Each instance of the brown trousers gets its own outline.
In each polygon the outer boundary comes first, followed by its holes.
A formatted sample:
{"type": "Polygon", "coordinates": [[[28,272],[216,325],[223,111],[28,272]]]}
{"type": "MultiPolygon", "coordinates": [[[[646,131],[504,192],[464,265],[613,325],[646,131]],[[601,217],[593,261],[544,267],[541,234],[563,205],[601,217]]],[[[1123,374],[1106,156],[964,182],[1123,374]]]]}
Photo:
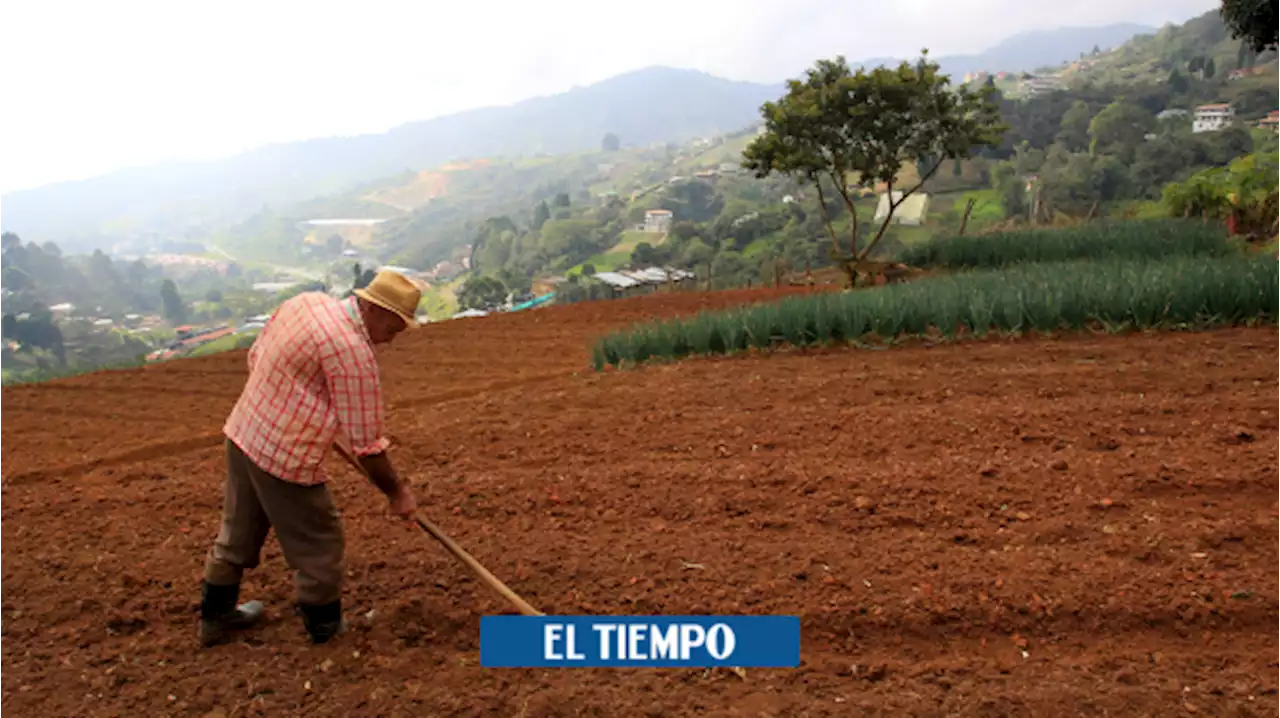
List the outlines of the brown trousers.
{"type": "Polygon", "coordinates": [[[314,605],[326,604],[340,599],[344,570],[344,537],[340,516],[325,485],[305,486],[279,479],[265,472],[252,462],[234,442],[226,440],[227,470],[221,528],[206,557],[205,580],[214,585],[238,584],[245,570],[259,566],[261,549],[269,530],[274,527],[287,564],[294,570],[298,603],[314,605]]]}

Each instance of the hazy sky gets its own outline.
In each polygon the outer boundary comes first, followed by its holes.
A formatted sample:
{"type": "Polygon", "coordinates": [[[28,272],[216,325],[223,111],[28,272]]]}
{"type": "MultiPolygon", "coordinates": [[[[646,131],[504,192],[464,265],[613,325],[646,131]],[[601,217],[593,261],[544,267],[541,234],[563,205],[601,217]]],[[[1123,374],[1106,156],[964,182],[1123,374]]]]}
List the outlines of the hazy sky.
{"type": "Polygon", "coordinates": [[[817,57],[844,54],[850,59],[911,55],[927,45],[932,55],[978,52],[1019,31],[1073,25],[1179,22],[1218,6],[1216,0],[1077,0],[1072,4],[1001,0],[648,0],[640,4],[585,0],[432,2],[361,0],[330,10],[322,3],[279,0],[60,2],[6,2],[1,51],[0,192],[173,159],[217,158],[264,144],[322,136],[379,132],[405,122],[562,91],[653,64],[695,68],[728,78],[774,82],[797,75],[817,57]]]}

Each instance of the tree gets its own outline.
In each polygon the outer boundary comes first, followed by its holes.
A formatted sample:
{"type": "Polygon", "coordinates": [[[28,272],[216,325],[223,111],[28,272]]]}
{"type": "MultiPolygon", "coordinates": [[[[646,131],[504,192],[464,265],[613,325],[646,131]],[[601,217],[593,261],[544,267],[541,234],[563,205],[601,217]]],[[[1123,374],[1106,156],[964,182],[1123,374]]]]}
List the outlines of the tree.
{"type": "Polygon", "coordinates": [[[0,286],[7,290],[14,292],[19,292],[36,287],[35,283],[27,272],[16,266],[4,267],[0,276],[0,286]]]}
{"type": "Polygon", "coordinates": [[[566,192],[560,192],[554,198],[552,202],[553,213],[552,214],[553,218],[557,220],[566,220],[572,218],[572,213],[570,209],[570,195],[566,192]]]}
{"type": "Polygon", "coordinates": [[[515,257],[517,248],[518,229],[513,221],[506,216],[488,217],[480,225],[472,241],[471,266],[474,272],[495,272],[500,270],[515,257]]]}
{"type": "Polygon", "coordinates": [[[620,148],[620,138],[615,134],[611,132],[605,135],[602,141],[602,149],[606,152],[617,152],[620,148]]]}
{"type": "Polygon", "coordinates": [[[1195,164],[1194,151],[1190,138],[1179,137],[1166,133],[1162,133],[1151,141],[1143,143],[1136,151],[1134,160],[1130,166],[1131,183],[1138,195],[1152,199],[1159,198],[1163,186],[1174,179],[1187,168],[1195,164]]]}
{"type": "Polygon", "coordinates": [[[16,319],[11,315],[5,315],[4,337],[14,339],[22,344],[51,351],[55,356],[59,366],[66,366],[66,353],[62,332],[53,321],[51,312],[44,304],[38,303],[30,309],[30,318],[25,320],[16,319]]]}
{"type": "Polygon", "coordinates": [[[21,240],[17,234],[10,232],[4,232],[0,237],[0,250],[7,251],[12,247],[21,245],[21,240]]]}
{"type": "Polygon", "coordinates": [[[1025,218],[1028,210],[1026,195],[1025,182],[1017,172],[1013,164],[1008,162],[1002,162],[997,164],[991,175],[991,184],[1000,197],[1000,202],[1006,219],[1019,218],[1025,218]]]}
{"type": "Polygon", "coordinates": [[[514,293],[522,295],[530,293],[532,289],[532,278],[525,274],[514,270],[510,268],[504,268],[498,272],[498,277],[505,287],[514,293]]]}
{"type": "Polygon", "coordinates": [[[1168,80],[1168,84],[1171,90],[1176,94],[1185,94],[1190,88],[1190,82],[1187,77],[1180,72],[1175,68],[1170,74],[1168,80]]]}
{"type": "Polygon", "coordinates": [[[376,276],[376,271],[372,269],[362,269],[360,262],[353,265],[353,282],[352,289],[361,289],[368,286],[376,276]]]}
{"type": "Polygon", "coordinates": [[[1215,74],[1215,63],[1213,58],[1209,56],[1205,61],[1203,68],[1203,76],[1206,80],[1212,78],[1215,74]]]}
{"type": "Polygon", "coordinates": [[[551,212],[546,200],[540,200],[535,209],[532,226],[535,231],[541,230],[542,226],[551,218],[551,212]]]}
{"type": "Polygon", "coordinates": [[[1245,127],[1231,126],[1214,132],[1206,132],[1195,136],[1199,141],[1196,146],[1196,164],[1211,165],[1226,165],[1239,156],[1249,153],[1253,147],[1252,135],[1245,127]]]}
{"type": "Polygon", "coordinates": [[[187,315],[186,308],[177,290],[175,283],[170,279],[165,279],[162,284],[160,292],[164,316],[172,324],[181,324],[185,322],[187,315]]]}
{"type": "Polygon", "coordinates": [[[895,69],[884,67],[852,72],[844,57],[817,61],[802,80],[789,80],[787,93],[776,102],[766,102],[761,109],[766,130],[745,149],[743,166],[761,179],[775,172],[815,186],[834,254],[852,285],[856,282],[859,264],[867,257],[886,232],[895,210],[933,176],[945,161],[968,156],[973,146],[997,146],[1006,127],[1000,123],[999,108],[992,100],[992,89],[984,87],[976,93],[963,86],[952,89],[949,78],[939,73],[937,64],[927,61],[927,48],[915,66],[904,61],[895,69]],[[889,212],[873,238],[862,247],[858,246],[858,222],[850,180],[855,178],[856,186],[871,187],[882,182],[889,198],[889,212]],[[827,187],[832,186],[852,218],[847,251],[841,245],[826,198],[827,187]],[[924,158],[930,167],[913,185],[895,196],[895,185],[901,168],[924,158]]]}
{"type": "Polygon", "coordinates": [[[1277,45],[1278,21],[1277,0],[1222,0],[1219,12],[1233,38],[1246,41],[1254,52],[1259,53],[1269,50],[1276,51],[1277,45]]]}
{"type": "Polygon", "coordinates": [[[633,250],[630,260],[632,267],[639,269],[657,264],[660,260],[659,254],[652,245],[647,242],[639,242],[633,250]]]}
{"type": "Polygon", "coordinates": [[[1237,158],[1226,167],[1213,167],[1198,172],[1182,183],[1174,183],[1165,187],[1162,199],[1170,214],[1176,217],[1198,217],[1226,220],[1234,233],[1243,234],[1260,239],[1268,239],[1274,236],[1280,202],[1277,198],[1277,177],[1275,168],[1280,158],[1274,151],[1264,155],[1255,153],[1237,158]]]}
{"type": "Polygon", "coordinates": [[[457,299],[460,307],[464,309],[477,309],[488,311],[500,307],[506,300],[507,290],[501,281],[495,277],[486,276],[470,277],[460,288],[457,294],[457,299]]]}
{"type": "Polygon", "coordinates": [[[705,222],[717,216],[724,207],[724,198],[715,192],[714,188],[707,183],[699,181],[688,181],[666,188],[659,207],[673,212],[673,220],[680,221],[705,222]]]}
{"type": "Polygon", "coordinates": [[[217,289],[211,289],[206,292],[205,299],[207,302],[214,303],[219,303],[223,301],[223,296],[221,291],[217,289]]]}
{"type": "Polygon", "coordinates": [[[1106,107],[1093,118],[1089,127],[1089,134],[1091,138],[1090,153],[1095,155],[1102,152],[1118,155],[1127,162],[1131,160],[1137,147],[1145,141],[1145,135],[1155,128],[1155,118],[1140,106],[1125,100],[1117,100],[1106,107]]]}
{"type": "Polygon", "coordinates": [[[1082,151],[1089,145],[1089,128],[1092,117],[1092,112],[1088,104],[1081,100],[1075,100],[1067,111],[1063,114],[1056,140],[1065,146],[1071,151],[1082,151]]]}

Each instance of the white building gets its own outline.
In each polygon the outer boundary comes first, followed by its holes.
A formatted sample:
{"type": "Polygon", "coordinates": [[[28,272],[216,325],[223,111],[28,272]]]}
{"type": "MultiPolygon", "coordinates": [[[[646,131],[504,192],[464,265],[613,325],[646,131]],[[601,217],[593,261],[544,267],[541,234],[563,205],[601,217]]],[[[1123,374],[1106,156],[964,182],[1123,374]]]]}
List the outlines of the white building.
{"type": "Polygon", "coordinates": [[[1063,89],[1063,84],[1060,77],[1053,75],[1029,76],[1021,82],[1021,89],[1026,95],[1030,97],[1046,94],[1063,89]]]}
{"type": "Polygon", "coordinates": [[[644,232],[664,233],[669,230],[673,220],[673,212],[663,209],[653,209],[646,211],[644,226],[644,232]]]}
{"type": "Polygon", "coordinates": [[[1197,133],[1221,130],[1233,123],[1234,117],[1234,111],[1229,103],[1217,103],[1198,106],[1195,111],[1195,115],[1193,123],[1193,132],[1197,133]]]}

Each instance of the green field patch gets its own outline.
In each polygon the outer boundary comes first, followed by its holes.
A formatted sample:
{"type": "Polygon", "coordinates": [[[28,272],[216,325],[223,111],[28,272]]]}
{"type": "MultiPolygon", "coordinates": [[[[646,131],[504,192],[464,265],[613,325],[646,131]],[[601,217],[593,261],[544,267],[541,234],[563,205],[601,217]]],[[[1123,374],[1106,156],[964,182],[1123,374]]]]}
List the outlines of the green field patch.
{"type": "Polygon", "coordinates": [[[1224,257],[1176,257],[1154,261],[1117,259],[1025,264],[999,270],[971,270],[908,283],[847,292],[809,295],[727,311],[705,312],[692,318],[646,323],[601,337],[592,350],[596,370],[702,355],[719,355],[789,346],[798,347],[894,341],[911,337],[982,337],[992,333],[1050,333],[1091,328],[1112,331],[1129,329],[1194,328],[1276,322],[1280,292],[1275,256],[1238,254],[1224,257]]]}

